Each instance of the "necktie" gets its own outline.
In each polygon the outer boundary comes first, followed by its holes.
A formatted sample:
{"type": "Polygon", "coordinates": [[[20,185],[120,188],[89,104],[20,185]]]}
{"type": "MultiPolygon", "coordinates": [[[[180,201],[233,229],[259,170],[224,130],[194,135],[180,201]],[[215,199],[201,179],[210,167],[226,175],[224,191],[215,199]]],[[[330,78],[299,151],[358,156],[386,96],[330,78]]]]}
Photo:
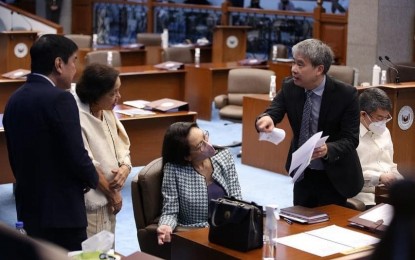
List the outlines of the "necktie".
{"type": "Polygon", "coordinates": [[[309,90],[307,91],[306,92],[306,99],[304,105],[302,119],[301,127],[300,131],[298,147],[299,147],[307,141],[310,137],[310,127],[311,113],[312,107],[311,96],[313,92],[309,90]]]}

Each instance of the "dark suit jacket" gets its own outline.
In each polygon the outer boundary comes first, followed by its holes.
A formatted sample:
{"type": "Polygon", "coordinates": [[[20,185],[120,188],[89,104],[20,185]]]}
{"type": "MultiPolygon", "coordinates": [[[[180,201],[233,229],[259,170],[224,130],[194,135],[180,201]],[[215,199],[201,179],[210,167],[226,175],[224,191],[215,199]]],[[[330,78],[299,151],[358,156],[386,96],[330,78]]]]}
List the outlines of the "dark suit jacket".
{"type": "Polygon", "coordinates": [[[87,187],[96,188],[98,181],[97,173],[84,147],[81,132],[78,108],[72,94],[54,86],[45,78],[38,75],[30,74],[26,83],[11,96],[6,106],[3,119],[10,164],[17,182],[15,191],[17,214],[19,220],[24,221],[25,227],[29,234],[32,227],[51,228],[81,228],[87,226],[86,214],[83,189],[87,187]]]}
{"type": "MultiPolygon", "coordinates": [[[[328,159],[323,161],[329,178],[339,193],[348,198],[352,197],[362,190],[363,184],[363,177],[360,162],[356,151],[359,141],[359,113],[358,94],[356,88],[333,79],[327,75],[325,87],[322,98],[318,126],[318,131],[323,131],[323,136],[330,135],[327,141],[328,151],[328,159]]],[[[270,115],[275,124],[280,122],[286,113],[293,131],[293,138],[287,160],[286,168],[288,170],[290,166],[292,153],[298,148],[298,143],[305,97],[305,89],[295,85],[292,79],[287,79],[283,84],[282,88],[272,102],[266,113],[270,115]]]]}

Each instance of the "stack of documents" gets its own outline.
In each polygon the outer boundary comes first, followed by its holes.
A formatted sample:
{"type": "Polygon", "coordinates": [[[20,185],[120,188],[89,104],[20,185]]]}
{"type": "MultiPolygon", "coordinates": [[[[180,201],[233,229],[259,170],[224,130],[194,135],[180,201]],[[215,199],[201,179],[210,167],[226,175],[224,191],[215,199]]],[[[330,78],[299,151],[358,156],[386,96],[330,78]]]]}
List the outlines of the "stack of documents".
{"type": "Polygon", "coordinates": [[[385,231],[389,225],[392,219],[393,215],[393,206],[389,205],[390,204],[381,203],[372,208],[361,213],[353,217],[348,220],[350,225],[353,226],[369,230],[374,232],[377,231],[385,231]]]}
{"type": "Polygon", "coordinates": [[[296,205],[298,206],[295,206],[284,208],[280,210],[280,217],[286,218],[291,220],[305,224],[309,224],[322,222],[330,220],[328,214],[318,210],[296,205]]]}

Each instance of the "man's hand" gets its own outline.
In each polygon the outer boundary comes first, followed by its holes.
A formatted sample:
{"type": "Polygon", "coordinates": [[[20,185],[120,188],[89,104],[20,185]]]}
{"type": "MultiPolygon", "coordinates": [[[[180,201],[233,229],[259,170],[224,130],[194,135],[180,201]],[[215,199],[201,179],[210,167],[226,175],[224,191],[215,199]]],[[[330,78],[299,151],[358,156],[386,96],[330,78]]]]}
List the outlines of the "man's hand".
{"type": "Polygon", "coordinates": [[[171,237],[172,229],[170,226],[166,225],[161,225],[157,228],[158,240],[158,244],[161,245],[162,245],[167,242],[171,242],[171,237]]]}
{"type": "Polygon", "coordinates": [[[323,144],[323,145],[314,149],[312,156],[312,160],[314,159],[321,158],[325,157],[327,155],[328,149],[327,145],[325,144],[323,144]]]}
{"type": "Polygon", "coordinates": [[[270,116],[264,116],[262,117],[256,121],[256,127],[259,132],[270,132],[275,128],[274,123],[270,116]]]}
{"type": "Polygon", "coordinates": [[[384,172],[386,173],[381,174],[379,179],[380,183],[385,185],[386,187],[390,187],[391,184],[396,181],[396,177],[393,173],[389,172],[384,172]]]}
{"type": "Polygon", "coordinates": [[[115,189],[120,190],[122,189],[124,185],[129,173],[130,173],[130,168],[125,165],[121,165],[118,169],[113,169],[112,172],[114,174],[114,178],[109,184],[111,189],[115,189]]]}
{"type": "Polygon", "coordinates": [[[110,206],[111,204],[113,214],[115,215],[121,210],[122,206],[122,199],[121,192],[119,191],[114,191],[108,199],[109,199],[110,206]]]}

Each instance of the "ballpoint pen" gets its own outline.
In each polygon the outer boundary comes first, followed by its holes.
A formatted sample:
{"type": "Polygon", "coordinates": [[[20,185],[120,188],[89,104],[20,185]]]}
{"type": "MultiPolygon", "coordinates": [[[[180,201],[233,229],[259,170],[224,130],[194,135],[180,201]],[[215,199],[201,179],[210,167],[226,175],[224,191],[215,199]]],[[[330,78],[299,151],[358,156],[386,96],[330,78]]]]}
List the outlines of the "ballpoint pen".
{"type": "Polygon", "coordinates": [[[284,218],[285,222],[289,224],[290,225],[294,224],[293,223],[292,221],[286,218],[284,218]]]}

